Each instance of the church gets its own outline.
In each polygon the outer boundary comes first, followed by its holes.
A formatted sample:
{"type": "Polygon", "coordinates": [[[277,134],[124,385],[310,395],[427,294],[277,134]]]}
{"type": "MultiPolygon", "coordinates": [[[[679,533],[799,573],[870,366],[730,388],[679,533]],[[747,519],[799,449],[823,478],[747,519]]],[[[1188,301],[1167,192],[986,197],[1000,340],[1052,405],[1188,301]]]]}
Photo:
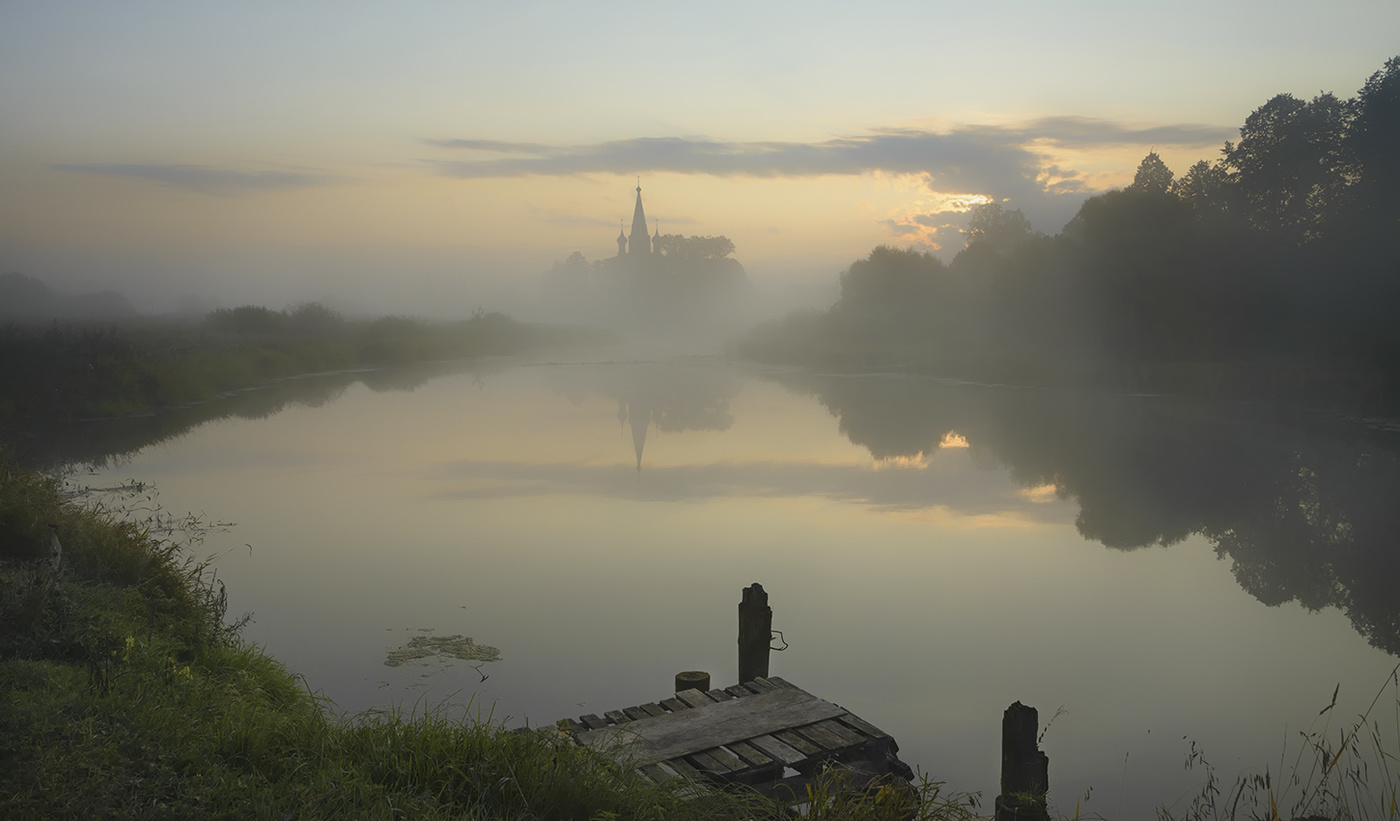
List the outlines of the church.
{"type": "Polygon", "coordinates": [[[637,256],[651,254],[654,250],[659,253],[660,234],[658,221],[655,237],[649,236],[641,195],[641,189],[638,183],[630,238],[624,233],[620,224],[620,232],[617,240],[619,258],[629,255],[637,256]]]}

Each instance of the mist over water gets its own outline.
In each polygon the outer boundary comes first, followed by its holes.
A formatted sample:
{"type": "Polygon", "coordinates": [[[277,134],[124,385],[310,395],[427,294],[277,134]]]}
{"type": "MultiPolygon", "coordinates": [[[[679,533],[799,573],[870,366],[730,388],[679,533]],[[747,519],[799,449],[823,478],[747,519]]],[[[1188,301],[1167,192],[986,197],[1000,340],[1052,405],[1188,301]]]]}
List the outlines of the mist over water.
{"type": "Polygon", "coordinates": [[[721,686],[735,678],[734,606],[743,585],[762,581],[791,649],[773,655],[773,672],[862,716],[896,736],[906,761],[959,787],[995,795],[1001,709],[1015,699],[1040,708],[1043,722],[1064,706],[1046,737],[1053,801],[1066,808],[1093,786],[1090,810],[1136,818],[1201,787],[1200,775],[1181,768],[1191,739],[1204,746],[1224,776],[1277,761],[1280,737],[1312,720],[1340,680],[1342,715],[1359,713],[1393,665],[1395,596],[1389,586],[1390,493],[1399,478],[1393,434],[1328,413],[1279,415],[1267,407],[1078,391],[979,386],[897,374],[828,374],[737,366],[711,359],[625,361],[605,356],[582,362],[503,362],[465,372],[317,389],[269,414],[202,424],[82,479],[100,487],[128,477],[155,483],[163,505],[238,523],[207,546],[231,592],[230,613],[253,612],[247,632],[348,712],[396,705],[420,711],[447,698],[509,723],[541,723],[658,699],[681,669],[708,669],[721,686]],[[418,636],[463,636],[500,651],[499,662],[434,657],[386,667],[388,655],[418,636]],[[1299,530],[1276,495],[1292,491],[1317,500],[1312,528],[1299,530]],[[1326,523],[1351,522],[1346,539],[1326,523]]]}

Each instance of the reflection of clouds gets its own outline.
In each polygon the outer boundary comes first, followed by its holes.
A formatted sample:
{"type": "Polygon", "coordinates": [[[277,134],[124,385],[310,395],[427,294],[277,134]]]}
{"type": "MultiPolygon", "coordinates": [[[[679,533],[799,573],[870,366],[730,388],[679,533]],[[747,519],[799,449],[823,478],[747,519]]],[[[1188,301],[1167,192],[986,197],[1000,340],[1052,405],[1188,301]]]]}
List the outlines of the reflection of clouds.
{"type": "Polygon", "coordinates": [[[670,467],[646,467],[639,476],[628,463],[605,465],[463,461],[441,464],[429,477],[446,485],[436,495],[442,498],[469,500],[523,498],[547,495],[591,495],[640,501],[697,502],[736,497],[815,497],[897,511],[946,511],[957,518],[976,517],[1043,524],[1072,522],[1075,507],[1070,501],[1058,506],[1027,495],[1003,472],[977,468],[965,450],[947,457],[935,455],[921,469],[877,469],[869,464],[827,464],[806,462],[738,461],[670,467]]]}

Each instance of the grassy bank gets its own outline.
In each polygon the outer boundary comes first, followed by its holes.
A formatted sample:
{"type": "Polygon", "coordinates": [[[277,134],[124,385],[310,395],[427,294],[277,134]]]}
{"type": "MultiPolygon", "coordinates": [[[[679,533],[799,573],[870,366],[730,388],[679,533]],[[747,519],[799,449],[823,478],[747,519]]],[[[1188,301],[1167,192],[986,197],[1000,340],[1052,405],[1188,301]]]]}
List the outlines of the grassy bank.
{"type": "Polygon", "coordinates": [[[500,313],[480,313],[464,321],[434,323],[394,316],[355,321],[314,303],[282,312],[254,306],[216,310],[197,322],[161,322],[150,320],[114,325],[9,326],[0,329],[0,422],[42,417],[72,419],[123,416],[204,401],[234,391],[301,374],[361,368],[393,367],[440,360],[515,353],[554,346],[595,343],[604,335],[594,330],[525,324],[500,313]]]}
{"type": "MultiPolygon", "coordinates": [[[[467,705],[422,716],[379,715],[351,720],[336,717],[282,664],[244,642],[225,620],[223,587],[154,520],[140,525],[66,502],[53,479],[9,468],[0,470],[0,818],[377,818],[702,819],[783,817],[780,808],[740,794],[712,794],[696,802],[684,782],[658,787],[560,736],[554,728],[513,733],[469,718],[467,705]],[[61,544],[55,568],[50,524],[56,524],[61,544]]],[[[911,810],[906,793],[840,794],[838,774],[817,818],[896,818],[911,810]]],[[[931,785],[920,818],[967,818],[965,802],[942,802],[931,785]]]]}

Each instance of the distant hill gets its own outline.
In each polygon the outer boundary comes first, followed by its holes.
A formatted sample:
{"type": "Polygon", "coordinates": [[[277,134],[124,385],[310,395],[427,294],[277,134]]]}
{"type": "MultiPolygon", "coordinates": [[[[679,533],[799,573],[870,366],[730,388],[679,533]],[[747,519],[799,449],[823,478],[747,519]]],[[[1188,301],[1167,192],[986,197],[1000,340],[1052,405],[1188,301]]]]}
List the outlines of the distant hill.
{"type": "Polygon", "coordinates": [[[137,313],[125,296],[111,291],[72,295],[58,292],[39,280],[23,274],[13,272],[0,275],[0,323],[18,323],[22,324],[43,323],[55,320],[74,321],[109,321],[133,318],[137,313]]]}

